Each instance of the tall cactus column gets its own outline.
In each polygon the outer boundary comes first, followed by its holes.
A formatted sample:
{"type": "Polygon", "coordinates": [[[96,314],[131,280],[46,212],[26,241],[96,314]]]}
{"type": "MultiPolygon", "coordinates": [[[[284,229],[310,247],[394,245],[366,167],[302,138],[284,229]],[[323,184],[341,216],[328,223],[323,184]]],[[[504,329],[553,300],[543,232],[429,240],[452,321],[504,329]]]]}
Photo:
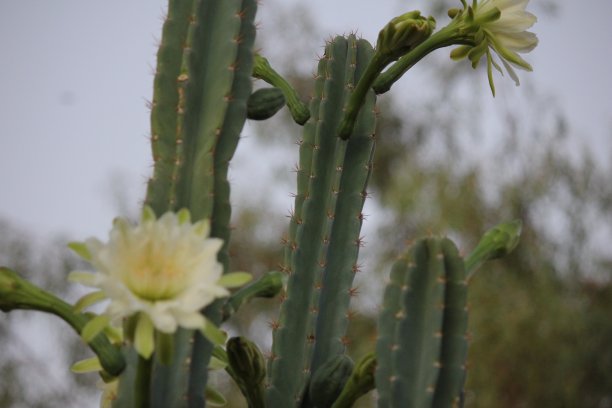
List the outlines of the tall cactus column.
{"type": "MultiPolygon", "coordinates": [[[[354,274],[365,185],[369,173],[374,131],[374,94],[368,96],[368,105],[353,146],[337,137],[337,128],[342,117],[344,105],[372,52],[371,46],[365,41],[351,37],[337,37],[327,45],[325,54],[319,64],[314,96],[311,102],[311,118],[305,125],[298,170],[298,190],[285,253],[285,270],[290,274],[286,296],[275,332],[267,395],[268,406],[291,406],[301,399],[303,390],[311,371],[310,361],[319,335],[316,333],[319,305],[323,300],[325,274],[348,277],[348,289],[341,285],[335,289],[346,291],[337,311],[330,310],[330,318],[340,315],[345,319],[351,281],[354,274]],[[327,265],[330,248],[333,244],[332,237],[345,229],[350,230],[348,244],[353,247],[345,254],[338,254],[346,261],[344,271],[330,269],[327,265]],[[335,212],[342,201],[347,215],[335,212]],[[336,228],[335,216],[340,216],[345,222],[336,228]],[[358,205],[351,208],[350,201],[358,205]],[[349,225],[358,225],[356,230],[349,225]]],[[[329,340],[340,344],[340,334],[329,340]]],[[[341,324],[339,331],[346,327],[341,324]]]]}
{"type": "MultiPolygon", "coordinates": [[[[152,142],[155,164],[154,175],[149,184],[146,202],[159,216],[166,211],[189,208],[193,221],[206,218],[211,219],[211,235],[224,239],[224,246],[219,254],[219,261],[228,269],[227,247],[229,238],[230,194],[227,179],[228,164],[234,153],[246,116],[246,101],[251,92],[251,78],[255,34],[254,19],[257,7],[256,0],[170,0],[167,19],[164,25],[163,38],[159,53],[152,108],[152,142]]],[[[160,407],[203,406],[208,363],[212,346],[200,333],[180,329],[174,337],[174,358],[170,363],[157,360],[153,370],[152,403],[160,407]]],[[[216,323],[220,322],[219,305],[208,307],[207,316],[216,323]]]]}
{"type": "MultiPolygon", "coordinates": [[[[211,221],[211,235],[224,239],[224,244],[219,254],[219,261],[223,264],[225,272],[228,272],[229,264],[228,248],[230,236],[230,229],[229,225],[231,213],[230,196],[230,188],[227,176],[229,163],[236,149],[242,128],[246,119],[246,104],[251,91],[251,76],[254,56],[253,47],[255,36],[254,20],[257,8],[256,0],[244,0],[231,2],[226,0],[220,0],[215,5],[222,9],[226,7],[228,22],[216,20],[219,29],[227,29],[230,20],[234,25],[232,32],[209,37],[211,46],[215,49],[215,54],[202,58],[201,63],[208,66],[210,61],[216,61],[231,49],[232,54],[224,70],[232,75],[227,84],[228,88],[223,90],[222,100],[226,106],[222,122],[212,131],[216,139],[213,154],[213,186],[214,196],[211,221]],[[231,7],[227,3],[234,3],[231,7]]],[[[204,404],[203,391],[207,381],[208,366],[212,345],[200,333],[196,333],[191,363],[191,377],[189,387],[189,407],[199,407],[204,404]]],[[[221,323],[220,303],[216,302],[208,308],[206,313],[213,323],[217,324],[221,323]]],[[[205,87],[217,88],[218,75],[211,72],[206,78],[205,87]]],[[[213,109],[209,105],[206,110],[213,109]]],[[[211,9],[213,2],[209,2],[211,9]]],[[[211,99],[211,104],[216,103],[211,99]]]]}
{"type": "MultiPolygon", "coordinates": [[[[367,186],[373,165],[374,143],[374,134],[376,125],[375,94],[369,91],[357,120],[352,134],[349,140],[339,142],[346,145],[343,161],[337,168],[340,172],[339,184],[334,193],[337,197],[333,213],[325,262],[321,284],[316,327],[316,336],[311,366],[313,373],[328,360],[344,352],[346,342],[345,337],[349,316],[349,305],[352,293],[352,285],[355,275],[359,271],[358,256],[362,241],[360,234],[363,218],[362,210],[367,194],[367,186]]],[[[359,81],[372,57],[373,53],[372,46],[365,40],[349,38],[356,50],[354,76],[347,92],[352,92],[355,84],[359,81]]]]}

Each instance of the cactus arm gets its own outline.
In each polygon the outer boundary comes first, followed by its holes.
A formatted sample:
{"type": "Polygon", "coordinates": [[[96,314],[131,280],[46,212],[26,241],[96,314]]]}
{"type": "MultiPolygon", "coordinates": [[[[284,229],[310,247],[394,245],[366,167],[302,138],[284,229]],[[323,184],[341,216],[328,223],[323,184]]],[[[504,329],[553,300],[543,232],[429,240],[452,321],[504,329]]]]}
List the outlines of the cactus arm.
{"type": "Polygon", "coordinates": [[[295,194],[295,204],[290,219],[288,235],[285,241],[284,262],[282,267],[283,273],[292,274],[292,260],[295,249],[297,246],[296,238],[298,226],[302,223],[302,210],[304,202],[309,195],[309,188],[312,164],[312,159],[315,148],[315,143],[316,131],[319,120],[319,109],[325,81],[325,75],[317,75],[314,88],[314,94],[310,102],[310,110],[313,114],[304,126],[302,139],[299,143],[299,163],[296,168],[297,180],[297,191],[295,194]]]}
{"type": "MultiPolygon", "coordinates": [[[[322,245],[318,268],[315,273],[315,289],[312,294],[310,322],[312,335],[311,340],[307,345],[306,356],[308,369],[311,374],[315,374],[320,365],[327,362],[314,359],[318,341],[326,339],[320,337],[318,332],[317,321],[323,317],[320,308],[321,295],[324,289],[324,280],[330,264],[330,247],[333,243],[331,239],[336,223],[336,209],[340,192],[340,184],[344,170],[344,160],[347,147],[347,142],[338,140],[335,144],[334,160],[330,162],[315,162],[316,172],[330,172],[331,180],[325,211],[326,216],[324,230],[322,234],[322,245]]],[[[357,41],[353,34],[344,39],[347,43],[346,54],[344,58],[343,103],[354,87],[355,72],[357,65],[357,41]]],[[[304,408],[313,406],[306,397],[302,404],[304,408]]],[[[334,293],[334,297],[343,295],[340,293],[334,293]]],[[[322,134],[318,137],[326,137],[322,134]]],[[[318,182],[314,178],[313,183],[318,182]]],[[[310,396],[306,392],[305,397],[310,396]]]]}
{"type": "Polygon", "coordinates": [[[302,101],[293,87],[279,74],[271,66],[266,58],[258,54],[255,54],[253,72],[253,76],[266,82],[282,90],[286,100],[287,105],[295,122],[301,125],[305,124],[308,120],[310,116],[310,112],[307,105],[302,101]]]}
{"type": "Polygon", "coordinates": [[[486,261],[496,259],[504,256],[511,252],[518,244],[522,229],[522,223],[519,219],[502,223],[497,225],[486,232],[476,247],[465,260],[465,264],[469,281],[478,268],[486,261]]]}
{"type": "Polygon", "coordinates": [[[189,28],[193,26],[189,22],[193,12],[194,0],[170,1],[166,18],[162,31],[162,41],[157,56],[157,67],[154,82],[153,99],[151,105],[151,137],[152,151],[155,164],[153,176],[148,185],[146,204],[152,208],[158,217],[173,206],[174,197],[172,192],[175,187],[177,169],[182,161],[181,154],[182,141],[181,126],[184,109],[184,83],[181,79],[186,69],[185,59],[188,54],[183,51],[190,48],[189,28]]]}
{"type": "Polygon", "coordinates": [[[467,352],[467,291],[465,265],[455,245],[449,239],[431,239],[419,240],[410,251],[408,257],[396,262],[391,273],[391,283],[387,286],[385,304],[379,320],[379,338],[376,349],[378,362],[376,382],[380,397],[378,407],[424,407],[429,406],[442,408],[452,406],[460,395],[465,375],[465,360],[467,352]]]}
{"type": "MultiPolygon", "coordinates": [[[[210,118],[216,122],[215,127],[207,128],[206,120],[202,119],[203,128],[214,131],[207,137],[214,137],[213,144],[207,140],[199,147],[213,150],[202,154],[206,158],[212,153],[213,172],[212,179],[214,195],[206,197],[200,196],[200,200],[212,201],[211,216],[211,235],[223,239],[225,243],[217,256],[227,273],[229,266],[228,248],[230,231],[229,224],[231,213],[229,184],[227,178],[229,163],[236,149],[242,128],[246,119],[246,104],[251,91],[251,80],[255,31],[254,20],[257,8],[256,0],[216,0],[202,3],[203,21],[207,21],[209,26],[203,28],[209,33],[203,33],[208,53],[199,61],[206,66],[215,65],[227,74],[229,79],[219,92],[212,92],[221,85],[217,82],[224,79],[216,76],[221,72],[206,71],[206,87],[211,89],[210,94],[205,91],[203,102],[207,114],[214,110],[214,104],[227,106],[210,118]],[[214,59],[215,64],[207,64],[214,59]]],[[[198,332],[195,336],[192,356],[188,397],[190,407],[200,407],[205,404],[204,391],[207,380],[208,364],[213,345],[198,332]]],[[[217,301],[206,309],[205,314],[215,324],[221,323],[221,302],[217,301]]]]}
{"type": "Polygon", "coordinates": [[[439,361],[440,361],[440,370],[432,403],[432,407],[441,408],[452,406],[455,401],[460,394],[466,372],[465,363],[468,348],[467,333],[468,323],[466,271],[463,260],[459,255],[457,248],[450,240],[446,239],[441,242],[444,259],[446,275],[443,327],[441,331],[443,335],[439,361]]]}
{"type": "Polygon", "coordinates": [[[441,341],[440,327],[442,328],[444,292],[444,261],[439,242],[433,238],[417,242],[413,249],[413,265],[404,282],[402,308],[397,328],[397,335],[392,354],[393,380],[391,386],[392,406],[425,407],[430,405],[433,390],[439,369],[436,365],[441,341]]]}
{"type": "MultiPolygon", "coordinates": [[[[250,83],[254,35],[253,21],[256,8],[255,1],[232,0],[190,1],[191,8],[183,1],[171,0],[169,6],[169,21],[165,23],[153,104],[152,120],[155,167],[146,202],[154,204],[157,214],[186,207],[190,210],[193,221],[211,218],[211,235],[224,239],[225,245],[218,257],[227,271],[227,241],[229,237],[229,186],[227,182],[227,167],[235,149],[246,115],[246,101],[251,91],[250,83]],[[162,140],[156,127],[164,127],[168,135],[165,140],[165,155],[162,161],[157,154],[156,145],[162,140]],[[182,23],[180,30],[172,25],[182,23]],[[172,168],[164,168],[167,162],[172,168]]],[[[153,370],[153,403],[159,406],[202,406],[211,346],[201,335],[192,331],[179,331],[174,338],[174,360],[167,366],[156,358],[153,370]]],[[[209,308],[208,317],[216,323],[220,321],[220,303],[209,308]]]]}
{"type": "Polygon", "coordinates": [[[293,255],[292,272],[288,281],[287,296],[281,308],[279,327],[275,332],[273,346],[273,360],[271,365],[270,386],[267,391],[267,406],[291,406],[300,399],[308,369],[308,365],[305,360],[306,348],[313,329],[309,324],[311,307],[310,303],[315,283],[315,277],[321,257],[322,241],[327,219],[326,209],[333,178],[334,169],[328,165],[334,163],[336,140],[335,133],[343,101],[344,89],[345,57],[347,53],[347,42],[344,38],[338,37],[327,46],[325,56],[319,65],[319,74],[326,78],[320,109],[320,118],[317,124],[317,147],[313,154],[313,164],[310,191],[302,212],[303,219],[297,230],[297,244],[293,255]]]}
{"type": "MultiPolygon", "coordinates": [[[[327,360],[335,355],[343,353],[345,347],[343,342],[348,322],[348,309],[351,296],[351,287],[357,268],[357,259],[360,247],[360,233],[363,217],[362,212],[367,184],[372,166],[374,143],[373,135],[375,130],[375,96],[372,91],[368,96],[365,107],[360,114],[353,135],[346,143],[343,159],[338,165],[342,169],[337,192],[337,197],[327,252],[325,268],[323,274],[320,295],[315,347],[311,367],[314,371],[327,360]]],[[[359,40],[354,43],[357,52],[353,84],[359,79],[372,54],[372,47],[366,40],[359,40]]]]}
{"type": "MultiPolygon", "coordinates": [[[[0,267],[0,310],[7,313],[13,310],[35,310],[55,315],[67,323],[80,335],[90,318],[84,314],[75,312],[74,308],[69,304],[58,298],[54,295],[40,288],[25,280],[9,268],[0,267]]],[[[100,333],[87,344],[98,357],[104,370],[113,377],[118,375],[125,369],[125,361],[118,348],[112,345],[104,334],[100,333]]]]}

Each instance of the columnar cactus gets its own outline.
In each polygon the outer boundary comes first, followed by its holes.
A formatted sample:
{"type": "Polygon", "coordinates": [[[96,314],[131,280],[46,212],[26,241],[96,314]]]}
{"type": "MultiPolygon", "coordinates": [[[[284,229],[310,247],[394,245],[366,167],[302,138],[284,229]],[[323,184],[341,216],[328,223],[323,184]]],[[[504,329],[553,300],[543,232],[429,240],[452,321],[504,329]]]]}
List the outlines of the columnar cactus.
{"type": "Polygon", "coordinates": [[[96,273],[73,272],[71,279],[98,288],[72,306],[23,280],[9,268],[0,268],[0,310],[29,309],[55,314],[65,320],[89,345],[98,358],[76,365],[76,370],[95,369],[110,386],[104,398],[114,407],[156,407],[199,408],[220,395],[207,385],[209,365],[223,366],[235,381],[251,407],[348,407],[371,389],[378,388],[378,407],[450,407],[460,399],[466,374],[467,333],[467,282],[482,262],[507,254],[518,243],[520,221],[502,224],[489,232],[465,262],[452,242],[444,237],[419,240],[393,266],[380,313],[377,348],[356,364],[344,353],[353,279],[358,267],[362,210],[373,165],[376,121],[376,94],[384,92],[415,63],[438,48],[459,44],[452,57],[468,56],[474,66],[486,55],[492,90],[491,67],[499,68],[490,51],[497,53],[512,76],[511,64],[527,69],[531,67],[516,53],[531,50],[538,40],[525,30],[535,18],[524,10],[527,0],[504,1],[484,0],[449,11],[451,23],[434,34],[435,21],[415,11],[397,17],[381,30],[376,47],[354,35],[336,37],[328,43],[318,66],[312,99],[308,106],[263,56],[254,53],[256,0],[170,0],[158,56],[151,115],[151,137],[154,165],[140,225],[132,227],[124,220],[116,220],[108,244],[93,239],[70,246],[97,269],[96,273]],[[249,274],[229,272],[229,250],[231,206],[227,171],[246,119],[266,120],[287,103],[296,124],[303,125],[295,202],[286,237],[283,267],[232,293],[227,290],[246,284],[249,274]],[[278,319],[273,325],[273,346],[267,365],[257,345],[243,336],[227,340],[218,326],[253,297],[272,297],[280,293],[283,301],[278,319]],[[82,310],[106,298],[112,302],[99,316],[82,310]],[[264,80],[274,86],[252,93],[252,77],[264,80]]]}

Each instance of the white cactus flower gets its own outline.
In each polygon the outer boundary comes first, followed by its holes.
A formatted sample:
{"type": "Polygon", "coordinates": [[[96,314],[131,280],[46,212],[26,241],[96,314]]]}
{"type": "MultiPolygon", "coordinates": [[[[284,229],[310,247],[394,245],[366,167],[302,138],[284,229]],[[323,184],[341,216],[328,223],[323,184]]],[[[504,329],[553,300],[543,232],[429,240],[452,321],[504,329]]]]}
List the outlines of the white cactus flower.
{"type": "Polygon", "coordinates": [[[472,5],[458,14],[457,18],[462,18],[466,24],[474,29],[474,45],[463,45],[452,51],[451,55],[453,59],[469,58],[475,68],[482,57],[486,55],[488,68],[488,73],[491,90],[495,93],[492,76],[492,67],[503,73],[500,67],[493,58],[491,54],[491,49],[497,54],[511,78],[519,85],[519,79],[513,68],[517,68],[531,71],[532,67],[518,53],[528,53],[537,46],[538,40],[535,34],[526,30],[533,26],[537,20],[536,16],[526,10],[529,0],[483,0],[479,2],[474,0],[472,5]]]}
{"type": "Polygon", "coordinates": [[[108,323],[119,324],[126,317],[137,315],[134,343],[138,353],[147,358],[152,354],[154,346],[153,341],[155,328],[164,333],[173,333],[180,327],[204,330],[208,323],[200,311],[216,299],[230,295],[227,287],[239,286],[249,279],[250,275],[243,273],[222,275],[224,269],[216,257],[224,242],[220,239],[209,237],[209,223],[206,219],[191,225],[189,212],[183,209],[177,214],[169,212],[157,219],[151,209],[145,207],[140,225],[133,226],[121,218],[115,219],[107,244],[92,237],[83,243],[74,243],[70,245],[72,249],[92,264],[96,272],[75,271],[70,274],[69,280],[99,289],[83,297],[76,305],[80,309],[105,300],[110,300],[103,314],[91,320],[83,330],[82,337],[87,340],[96,336],[108,323]]]}

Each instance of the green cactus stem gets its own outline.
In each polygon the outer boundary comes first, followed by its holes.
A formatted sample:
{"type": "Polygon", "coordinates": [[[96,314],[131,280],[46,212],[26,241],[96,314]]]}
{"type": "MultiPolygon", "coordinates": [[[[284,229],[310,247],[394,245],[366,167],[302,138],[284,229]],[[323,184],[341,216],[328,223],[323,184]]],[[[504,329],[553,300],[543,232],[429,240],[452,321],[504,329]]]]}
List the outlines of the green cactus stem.
{"type": "Polygon", "coordinates": [[[308,375],[307,350],[307,343],[312,341],[311,312],[311,302],[316,283],[315,279],[322,253],[323,237],[326,227],[327,215],[326,211],[330,195],[334,171],[333,166],[336,148],[335,129],[340,118],[340,108],[343,104],[345,64],[348,45],[346,39],[339,37],[327,45],[325,55],[319,64],[318,75],[325,79],[322,95],[314,96],[321,99],[319,120],[316,124],[316,132],[312,162],[320,164],[321,170],[313,164],[310,176],[311,182],[297,230],[296,243],[293,254],[286,298],[282,305],[278,328],[274,331],[274,336],[267,402],[268,406],[292,406],[300,399],[308,375]],[[326,164],[328,168],[321,173],[326,164]]]}
{"type": "Polygon", "coordinates": [[[257,53],[255,56],[253,71],[253,76],[266,82],[282,90],[286,100],[288,107],[295,122],[301,125],[307,122],[310,116],[310,112],[307,106],[300,98],[298,94],[292,86],[279,74],[271,66],[267,59],[257,53]]]}
{"type": "Polygon", "coordinates": [[[319,109],[321,101],[321,97],[325,83],[325,77],[319,74],[316,78],[314,88],[314,95],[310,102],[310,111],[313,113],[309,120],[305,123],[303,131],[302,138],[299,142],[299,163],[296,168],[297,182],[297,191],[295,194],[295,204],[290,219],[288,234],[285,240],[284,263],[282,266],[282,271],[288,274],[292,274],[292,258],[297,245],[296,239],[298,226],[303,223],[302,212],[304,202],[310,194],[309,189],[312,171],[312,160],[315,149],[317,146],[315,140],[319,118],[319,109]]]}
{"type": "Polygon", "coordinates": [[[190,21],[194,12],[196,0],[186,0],[182,1],[169,1],[167,16],[162,29],[162,39],[157,56],[157,65],[154,83],[153,98],[151,104],[151,139],[152,151],[155,164],[153,175],[148,185],[146,204],[152,208],[158,217],[169,210],[175,210],[176,201],[175,192],[178,173],[178,169],[184,161],[182,147],[184,141],[183,130],[186,78],[188,78],[187,67],[187,59],[191,45],[191,32],[194,26],[190,21]]]}
{"type": "MultiPolygon", "coordinates": [[[[34,310],[52,314],[62,319],[67,323],[80,335],[85,326],[90,319],[87,315],[76,312],[72,306],[48,292],[41,289],[20,277],[17,273],[8,268],[0,267],[0,310],[7,313],[13,310],[34,310]]],[[[100,333],[87,344],[98,357],[104,370],[112,376],[117,376],[125,369],[125,361],[118,348],[112,345],[104,334],[100,333]]]]}
{"type": "MultiPolygon", "coordinates": [[[[358,117],[352,136],[347,142],[339,141],[340,146],[345,146],[342,157],[336,164],[336,169],[340,169],[337,184],[334,188],[335,205],[328,211],[330,215],[329,242],[326,248],[325,263],[322,274],[316,325],[316,337],[310,370],[316,370],[329,359],[345,352],[345,336],[348,323],[350,301],[353,293],[352,284],[358,269],[358,256],[362,241],[360,234],[363,218],[362,210],[367,194],[367,186],[372,168],[375,143],[374,136],[376,124],[375,102],[376,98],[373,92],[368,92],[365,104],[358,117]]],[[[366,40],[354,40],[355,61],[351,79],[345,81],[353,85],[358,82],[372,57],[373,51],[371,45],[366,40]]],[[[346,98],[350,97],[351,86],[347,84],[348,92],[346,98]]]]}
{"type": "MultiPolygon", "coordinates": [[[[223,239],[224,243],[217,257],[223,265],[225,274],[229,269],[229,257],[228,252],[231,210],[228,176],[229,162],[233,156],[246,118],[246,104],[251,91],[251,80],[255,31],[254,21],[257,8],[256,0],[215,0],[201,2],[202,22],[194,34],[194,42],[202,46],[192,56],[192,69],[203,73],[197,81],[202,87],[200,128],[193,159],[194,166],[187,178],[198,174],[198,161],[212,155],[212,195],[194,195],[197,184],[184,191],[191,199],[190,206],[202,201],[212,202],[211,215],[211,236],[223,239]]],[[[201,407],[205,402],[203,394],[207,380],[207,373],[212,345],[200,333],[196,333],[192,355],[189,388],[189,407],[201,407]]],[[[221,323],[221,302],[217,301],[206,309],[205,315],[215,324],[221,323]]],[[[210,166],[206,165],[203,171],[210,171],[210,166]]]]}
{"type": "Polygon", "coordinates": [[[328,244],[331,225],[335,207],[346,147],[346,142],[339,143],[336,134],[346,96],[353,89],[357,54],[356,38],[352,36],[347,39],[339,36],[327,45],[324,58],[320,61],[315,88],[316,93],[311,103],[313,115],[304,128],[304,140],[300,154],[301,158],[298,176],[298,195],[290,229],[290,236],[285,258],[290,260],[288,288],[285,301],[282,306],[278,327],[274,334],[273,357],[271,362],[270,379],[271,384],[267,396],[269,406],[288,406],[300,399],[310,370],[309,363],[312,347],[315,341],[314,333],[318,304],[318,294],[321,284],[326,255],[324,251],[328,244]],[[295,230],[295,241],[292,237],[295,230]],[[310,172],[304,171],[310,167],[310,172]]]}
{"type": "MultiPolygon", "coordinates": [[[[149,185],[146,202],[153,206],[156,213],[183,208],[189,209],[194,222],[206,218],[211,219],[211,236],[222,238],[225,244],[219,254],[219,260],[227,273],[230,210],[227,177],[228,164],[234,153],[246,116],[246,103],[251,91],[251,80],[255,31],[253,22],[257,7],[255,0],[190,0],[191,7],[181,0],[170,0],[168,16],[164,29],[157,70],[152,113],[152,138],[155,166],[154,175],[149,185]]],[[[186,407],[202,407],[205,399],[204,393],[212,345],[199,333],[178,331],[174,340],[173,360],[169,366],[156,357],[153,369],[152,392],[164,395],[159,406],[186,407]]],[[[207,308],[207,317],[217,325],[221,320],[220,301],[207,308]]]]}
{"type": "Polygon", "coordinates": [[[459,398],[465,373],[464,361],[467,353],[467,290],[464,264],[451,240],[430,238],[418,241],[412,248],[408,256],[396,262],[392,271],[391,282],[385,293],[385,303],[379,322],[379,339],[376,350],[379,363],[376,374],[376,382],[380,396],[379,407],[449,407],[459,398]]]}

